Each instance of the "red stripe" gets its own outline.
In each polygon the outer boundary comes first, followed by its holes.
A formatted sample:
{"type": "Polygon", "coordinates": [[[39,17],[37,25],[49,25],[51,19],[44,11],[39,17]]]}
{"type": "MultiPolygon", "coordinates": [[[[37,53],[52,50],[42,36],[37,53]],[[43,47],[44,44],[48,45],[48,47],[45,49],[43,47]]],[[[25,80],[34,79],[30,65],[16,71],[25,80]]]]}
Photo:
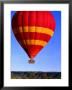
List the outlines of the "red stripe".
{"type": "MultiPolygon", "coordinates": [[[[26,51],[28,55],[30,58],[34,58],[41,50],[43,47],[44,46],[34,45],[31,45],[27,46],[27,47],[26,51]]],[[[26,48],[24,47],[23,47],[24,49],[26,48]]]]}
{"type": "Polygon", "coordinates": [[[17,33],[15,35],[17,39],[22,41],[23,40],[30,40],[28,39],[33,40],[42,40],[48,42],[50,39],[52,37],[46,34],[40,33],[38,33],[34,32],[36,33],[32,32],[22,32],[20,33],[21,34],[17,33]],[[24,37],[21,36],[24,35],[24,37]],[[24,34],[23,35],[23,33],[24,33],[24,34]],[[34,36],[34,34],[35,34],[35,35],[34,36]],[[23,38],[20,38],[21,37],[23,38]]]}
{"type": "MultiPolygon", "coordinates": [[[[44,27],[49,28],[53,30],[55,29],[55,21],[54,17],[51,12],[45,11],[19,11],[18,13],[17,11],[16,17],[19,17],[17,19],[19,20],[15,20],[14,25],[16,23],[18,23],[19,26],[38,26],[36,27],[40,26],[38,27],[44,27]],[[22,18],[23,18],[23,19],[22,20],[22,18]],[[17,21],[18,21],[19,22],[17,22],[17,21]]],[[[14,17],[14,19],[15,19],[15,18],[14,17]]],[[[12,22],[12,24],[13,24],[13,23],[12,22]]]]}
{"type": "Polygon", "coordinates": [[[13,16],[12,21],[12,29],[13,29],[18,27],[17,22],[17,13],[13,16]]]}
{"type": "Polygon", "coordinates": [[[29,12],[25,11],[21,13],[23,14],[23,16],[22,20],[23,26],[26,25],[28,25],[29,21],[29,12]]]}
{"type": "Polygon", "coordinates": [[[17,14],[18,20],[17,18],[18,22],[17,21],[18,25],[18,26],[22,26],[23,24],[22,19],[23,21],[23,12],[19,12],[21,11],[17,12],[17,14]]]}
{"type": "Polygon", "coordinates": [[[22,34],[18,32],[18,35],[14,34],[16,38],[16,39],[22,46],[26,47],[26,46],[23,42],[23,38],[24,38],[23,34],[22,34]]]}

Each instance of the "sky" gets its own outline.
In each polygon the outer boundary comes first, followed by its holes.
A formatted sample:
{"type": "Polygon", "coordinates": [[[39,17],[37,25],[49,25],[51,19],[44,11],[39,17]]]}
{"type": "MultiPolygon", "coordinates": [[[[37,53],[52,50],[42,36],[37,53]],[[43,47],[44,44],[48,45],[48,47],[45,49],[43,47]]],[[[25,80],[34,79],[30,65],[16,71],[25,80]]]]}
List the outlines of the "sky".
{"type": "MultiPolygon", "coordinates": [[[[28,62],[29,58],[27,54],[20,45],[16,39],[13,33],[12,28],[11,29],[11,71],[36,71],[51,72],[61,72],[61,12],[59,11],[51,11],[54,17],[56,22],[56,26],[55,31],[53,36],[45,47],[39,52],[35,58],[34,57],[35,63],[33,64],[29,64],[28,62]]],[[[11,11],[11,20],[12,18],[15,13],[15,11],[11,11]]]]}

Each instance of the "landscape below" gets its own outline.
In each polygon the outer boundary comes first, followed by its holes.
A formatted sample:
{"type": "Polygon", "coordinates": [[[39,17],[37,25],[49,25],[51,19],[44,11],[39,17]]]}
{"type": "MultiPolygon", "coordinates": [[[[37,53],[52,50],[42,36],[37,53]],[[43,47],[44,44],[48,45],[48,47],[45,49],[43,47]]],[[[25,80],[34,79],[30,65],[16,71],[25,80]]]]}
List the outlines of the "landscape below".
{"type": "Polygon", "coordinates": [[[61,72],[38,72],[34,71],[30,72],[32,71],[23,72],[17,71],[19,72],[13,71],[11,73],[11,79],[61,79],[61,72]]]}

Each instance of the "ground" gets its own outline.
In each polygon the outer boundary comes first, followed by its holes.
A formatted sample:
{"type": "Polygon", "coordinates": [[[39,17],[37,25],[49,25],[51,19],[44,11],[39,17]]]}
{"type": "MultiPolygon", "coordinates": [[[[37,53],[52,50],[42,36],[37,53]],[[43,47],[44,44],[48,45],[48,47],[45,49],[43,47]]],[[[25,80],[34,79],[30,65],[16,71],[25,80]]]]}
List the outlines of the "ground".
{"type": "Polygon", "coordinates": [[[61,79],[61,72],[19,72],[21,71],[17,72],[13,72],[12,70],[11,75],[11,79],[61,79]]]}

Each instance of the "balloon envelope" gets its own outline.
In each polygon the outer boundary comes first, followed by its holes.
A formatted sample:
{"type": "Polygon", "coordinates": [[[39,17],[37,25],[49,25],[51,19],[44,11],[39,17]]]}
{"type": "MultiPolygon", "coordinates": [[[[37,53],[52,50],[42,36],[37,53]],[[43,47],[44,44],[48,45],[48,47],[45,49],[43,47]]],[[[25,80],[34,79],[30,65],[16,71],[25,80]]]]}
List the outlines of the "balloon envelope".
{"type": "Polygon", "coordinates": [[[30,58],[34,58],[39,52],[49,41],[52,36],[53,36],[55,28],[55,21],[54,17],[50,11],[17,11],[13,17],[12,20],[12,29],[17,40],[20,44],[22,47],[26,52],[30,58]]]}

